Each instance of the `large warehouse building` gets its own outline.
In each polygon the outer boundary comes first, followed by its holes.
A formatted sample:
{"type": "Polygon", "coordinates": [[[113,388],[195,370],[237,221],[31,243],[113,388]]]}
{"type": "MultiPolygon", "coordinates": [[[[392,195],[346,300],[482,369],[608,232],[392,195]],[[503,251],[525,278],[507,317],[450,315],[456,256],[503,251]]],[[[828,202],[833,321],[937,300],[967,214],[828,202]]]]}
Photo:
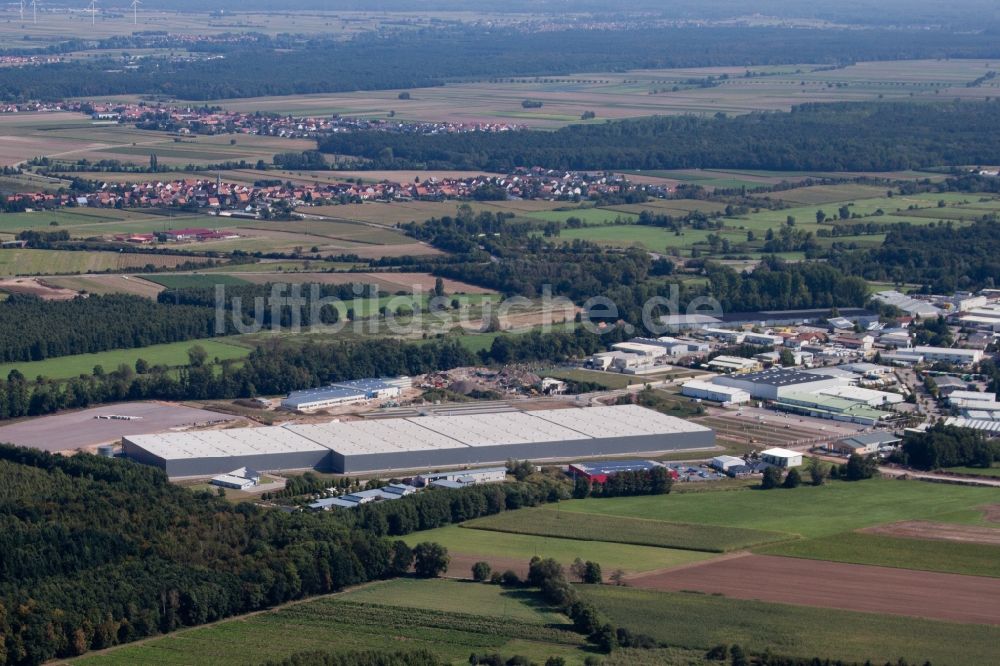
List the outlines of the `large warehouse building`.
{"type": "Polygon", "coordinates": [[[822,390],[845,386],[850,383],[846,378],[778,368],[773,368],[768,370],[747,374],[715,377],[712,381],[716,384],[744,390],[756,399],[769,400],[777,400],[791,393],[813,393],[822,390]]]}
{"type": "Polygon", "coordinates": [[[209,476],[244,466],[266,471],[313,468],[338,473],[417,469],[502,462],[512,458],[537,460],[608,456],[647,452],[712,448],[715,443],[715,433],[709,428],[634,405],[447,416],[428,416],[209,431],[132,436],[123,437],[123,451],[128,458],[163,468],[170,477],[209,476]]]}

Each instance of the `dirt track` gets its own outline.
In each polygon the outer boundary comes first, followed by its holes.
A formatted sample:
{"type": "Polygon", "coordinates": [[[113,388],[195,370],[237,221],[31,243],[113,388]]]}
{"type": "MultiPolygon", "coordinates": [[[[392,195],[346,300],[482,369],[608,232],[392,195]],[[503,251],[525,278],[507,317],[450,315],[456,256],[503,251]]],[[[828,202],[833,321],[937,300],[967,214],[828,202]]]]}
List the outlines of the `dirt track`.
{"type": "Polygon", "coordinates": [[[867,528],[859,531],[867,533],[893,537],[985,544],[990,545],[1000,545],[1000,529],[989,527],[940,523],[925,521],[904,521],[867,528]]]}
{"type": "Polygon", "coordinates": [[[967,623],[1000,625],[1000,579],[928,572],[771,556],[749,555],[720,561],[710,561],[699,566],[631,578],[628,583],[633,587],[666,591],[695,591],[761,601],[834,608],[857,611],[903,615],[967,623]]]}

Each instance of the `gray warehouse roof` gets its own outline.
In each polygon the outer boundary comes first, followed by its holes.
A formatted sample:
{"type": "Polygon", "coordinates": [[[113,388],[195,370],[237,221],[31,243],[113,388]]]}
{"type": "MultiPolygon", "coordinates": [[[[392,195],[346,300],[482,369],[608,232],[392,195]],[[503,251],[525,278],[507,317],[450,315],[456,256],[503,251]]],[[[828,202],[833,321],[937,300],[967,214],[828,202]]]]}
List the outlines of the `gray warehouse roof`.
{"type": "Polygon", "coordinates": [[[281,427],[258,427],[125,437],[132,444],[163,460],[232,457],[300,452],[329,451],[345,456],[358,456],[486,447],[672,435],[690,433],[712,433],[709,428],[634,405],[612,406],[448,416],[424,416],[407,418],[351,421],[320,424],[294,424],[281,427]]]}
{"type": "Polygon", "coordinates": [[[328,386],[326,387],[297,391],[291,393],[282,401],[282,405],[292,407],[319,401],[344,398],[364,398],[367,394],[362,390],[337,386],[328,386]]]}
{"type": "Polygon", "coordinates": [[[785,387],[825,380],[835,378],[831,375],[776,368],[753,373],[735,375],[731,377],[737,380],[778,387],[785,387]]]}

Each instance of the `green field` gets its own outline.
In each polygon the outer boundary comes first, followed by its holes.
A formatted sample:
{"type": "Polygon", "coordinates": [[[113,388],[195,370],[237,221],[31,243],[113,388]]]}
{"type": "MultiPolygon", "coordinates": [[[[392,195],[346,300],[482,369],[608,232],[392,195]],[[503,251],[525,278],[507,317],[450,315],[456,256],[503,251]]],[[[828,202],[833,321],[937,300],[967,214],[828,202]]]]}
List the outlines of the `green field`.
{"type": "Polygon", "coordinates": [[[599,208],[587,208],[565,211],[541,211],[525,213],[524,216],[539,220],[565,223],[569,218],[574,217],[582,220],[585,225],[600,225],[611,224],[618,220],[630,222],[637,219],[637,214],[599,208]]]}
{"type": "Polygon", "coordinates": [[[955,474],[970,475],[985,476],[1000,477],[1000,464],[994,463],[992,467],[988,468],[976,467],[969,467],[965,466],[946,468],[947,472],[955,474]]]}
{"type": "Polygon", "coordinates": [[[590,541],[597,541],[711,552],[726,552],[764,543],[785,540],[789,537],[781,533],[730,527],[714,527],[632,518],[565,512],[550,508],[536,508],[501,513],[465,523],[462,527],[517,534],[557,537],[590,541]]]}
{"type": "Polygon", "coordinates": [[[969,625],[895,616],[740,600],[703,594],[657,592],[610,586],[579,586],[582,595],[595,604],[612,622],[674,645],[695,649],[706,649],[719,644],[737,644],[759,653],[769,648],[775,654],[810,658],[816,656],[860,662],[870,659],[876,663],[893,662],[902,657],[913,663],[958,664],[965,666],[990,666],[996,663],[996,648],[1000,643],[1000,626],[969,625]]]}
{"type": "Polygon", "coordinates": [[[134,368],[135,361],[141,357],[151,365],[165,365],[171,368],[188,364],[188,350],[195,345],[200,345],[206,350],[209,359],[238,359],[246,357],[251,350],[224,338],[214,338],[155,345],[142,348],[118,350],[53,358],[40,361],[13,363],[0,365],[0,376],[5,377],[15,368],[30,380],[40,376],[52,379],[67,379],[84,374],[90,374],[95,366],[99,365],[109,372],[124,364],[134,368]]]}
{"type": "Polygon", "coordinates": [[[332,653],[363,650],[428,650],[453,664],[467,664],[470,652],[501,652],[505,655],[522,654],[540,663],[550,656],[564,656],[569,664],[581,665],[588,652],[582,637],[563,628],[567,619],[545,609],[534,594],[487,585],[438,580],[414,581],[404,579],[380,583],[335,596],[287,606],[278,610],[225,621],[214,625],[181,631],[134,645],[75,659],[73,664],[111,665],[140,663],[185,666],[237,666],[284,658],[298,651],[319,650],[332,653]]]}
{"type": "Polygon", "coordinates": [[[812,539],[786,542],[754,549],[760,553],[765,554],[884,566],[929,571],[982,576],[1000,577],[1000,547],[989,545],[938,540],[926,540],[894,537],[856,532],[848,532],[812,539]]]}
{"type": "Polygon", "coordinates": [[[579,382],[588,382],[598,384],[608,389],[619,389],[624,388],[634,383],[638,384],[642,379],[632,376],[605,372],[580,369],[556,368],[542,371],[543,375],[554,378],[579,382]]]}
{"type": "Polygon", "coordinates": [[[526,564],[532,556],[550,557],[569,565],[577,558],[599,562],[604,569],[609,572],[619,568],[629,572],[642,572],[705,560],[713,556],[707,553],[625,544],[514,534],[468,529],[454,525],[413,534],[404,538],[411,546],[424,541],[438,542],[454,553],[477,556],[489,561],[491,557],[502,558],[517,558],[526,564]]]}
{"type": "Polygon", "coordinates": [[[755,490],[719,493],[685,494],[604,499],[573,500],[561,504],[561,511],[577,511],[590,514],[652,519],[695,524],[729,526],[797,534],[808,538],[821,537],[875,525],[906,520],[936,520],[944,522],[983,523],[982,513],[975,508],[997,502],[997,491],[991,488],[971,487],[892,480],[873,479],[862,482],[830,482],[820,487],[804,486],[794,490],[761,491],[755,490]]]}

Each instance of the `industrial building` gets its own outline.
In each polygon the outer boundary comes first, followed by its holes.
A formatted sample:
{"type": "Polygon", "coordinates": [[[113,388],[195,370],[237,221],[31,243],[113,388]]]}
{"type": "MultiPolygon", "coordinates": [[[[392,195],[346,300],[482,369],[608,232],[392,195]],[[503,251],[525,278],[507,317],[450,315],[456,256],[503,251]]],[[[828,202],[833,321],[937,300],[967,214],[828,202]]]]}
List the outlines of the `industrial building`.
{"type": "Polygon", "coordinates": [[[631,453],[713,448],[716,434],[709,428],[634,405],[625,405],[533,411],[414,417],[160,434],[123,437],[123,451],[129,458],[164,469],[170,477],[209,476],[244,466],[262,470],[317,469],[339,473],[421,469],[495,463],[512,459],[557,459],[622,455],[631,453]]]}
{"type": "Polygon", "coordinates": [[[301,411],[311,411],[365,402],[369,400],[398,397],[403,389],[412,385],[412,380],[407,377],[381,379],[365,379],[340,382],[323,387],[292,392],[281,402],[281,406],[287,409],[301,411]]]}
{"type": "Polygon", "coordinates": [[[698,380],[692,380],[682,385],[682,395],[693,398],[706,400],[720,403],[724,405],[748,403],[751,399],[750,393],[742,389],[698,380]]]}
{"type": "Polygon", "coordinates": [[[741,389],[747,392],[755,399],[775,400],[792,393],[811,393],[826,389],[847,385],[849,381],[844,378],[780,368],[774,368],[764,371],[739,375],[721,376],[713,379],[714,384],[741,389]]]}
{"type": "Polygon", "coordinates": [[[619,460],[617,461],[607,461],[591,463],[575,463],[568,466],[569,474],[575,478],[581,477],[593,482],[604,483],[612,476],[624,472],[649,471],[658,468],[665,468],[670,476],[675,479],[679,476],[677,471],[655,461],[645,460],[619,460]]]}
{"type": "Polygon", "coordinates": [[[735,466],[745,466],[746,462],[743,458],[727,455],[721,455],[713,458],[710,463],[713,468],[726,473],[735,466]]]}
{"type": "Polygon", "coordinates": [[[501,482],[506,479],[507,470],[505,466],[492,467],[466,470],[460,470],[445,472],[438,472],[420,475],[414,478],[414,484],[418,487],[426,486],[443,481],[457,483],[462,486],[501,482]]]}
{"type": "Polygon", "coordinates": [[[925,362],[929,363],[942,362],[958,365],[971,365],[982,360],[984,354],[982,350],[974,349],[965,349],[925,346],[915,346],[912,352],[922,356],[925,362]]]}
{"type": "MultiPolygon", "coordinates": [[[[831,309],[806,309],[801,310],[738,312],[719,314],[715,316],[703,314],[669,315],[661,317],[661,323],[676,330],[695,330],[709,328],[739,328],[747,326],[772,327],[779,326],[790,326],[814,323],[831,318],[831,309]]],[[[878,322],[879,314],[862,308],[840,308],[837,316],[865,326],[878,322]]]]}
{"type": "Polygon", "coordinates": [[[759,361],[735,356],[721,355],[714,358],[707,363],[708,367],[716,371],[735,374],[750,373],[760,371],[763,366],[759,361]]]}

